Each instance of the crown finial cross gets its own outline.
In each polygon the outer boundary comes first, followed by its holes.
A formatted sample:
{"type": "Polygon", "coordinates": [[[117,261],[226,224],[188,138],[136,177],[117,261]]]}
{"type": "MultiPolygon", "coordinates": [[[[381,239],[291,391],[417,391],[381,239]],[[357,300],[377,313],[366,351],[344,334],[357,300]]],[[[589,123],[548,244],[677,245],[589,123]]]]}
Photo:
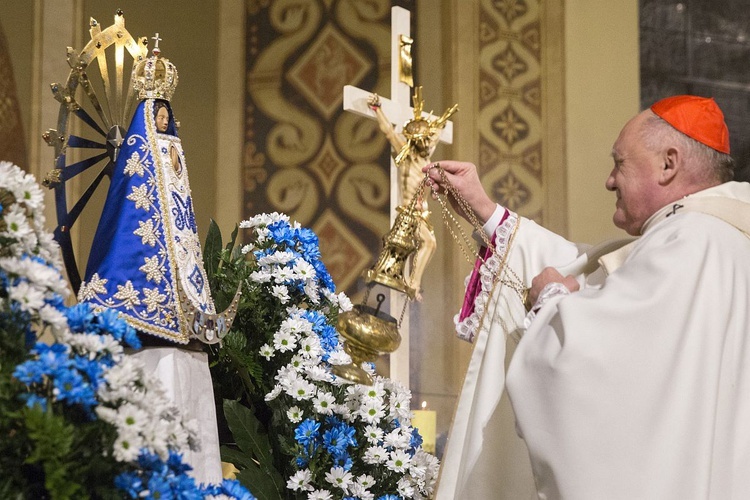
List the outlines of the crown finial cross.
{"type": "Polygon", "coordinates": [[[157,32],[154,37],[151,38],[155,41],[155,45],[152,51],[155,56],[158,56],[160,53],[159,43],[162,39],[159,37],[159,33],[157,32]]]}

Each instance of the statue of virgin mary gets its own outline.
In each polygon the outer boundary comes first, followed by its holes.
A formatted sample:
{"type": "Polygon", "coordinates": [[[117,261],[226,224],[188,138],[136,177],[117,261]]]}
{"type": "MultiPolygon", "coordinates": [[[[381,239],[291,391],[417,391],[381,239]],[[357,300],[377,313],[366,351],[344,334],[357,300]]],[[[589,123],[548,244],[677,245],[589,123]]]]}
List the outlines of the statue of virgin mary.
{"type": "Polygon", "coordinates": [[[221,469],[213,391],[207,356],[199,339],[216,339],[216,313],[203,263],[185,160],[170,101],[177,83],[177,71],[169,60],[159,57],[158,41],[153,55],[134,67],[133,86],[140,100],[115,163],[110,186],[78,298],[98,309],[107,308],[114,309],[139,332],[144,348],[134,353],[163,383],[174,402],[188,417],[196,419],[200,428],[201,451],[184,458],[193,466],[195,478],[201,482],[221,482],[221,469]]]}

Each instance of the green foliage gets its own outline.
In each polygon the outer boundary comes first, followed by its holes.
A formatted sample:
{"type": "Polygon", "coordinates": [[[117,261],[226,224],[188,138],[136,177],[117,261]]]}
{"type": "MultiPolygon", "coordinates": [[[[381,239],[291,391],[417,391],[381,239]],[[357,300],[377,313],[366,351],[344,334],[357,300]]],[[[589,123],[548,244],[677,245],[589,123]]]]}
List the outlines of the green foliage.
{"type": "Polygon", "coordinates": [[[71,475],[69,455],[71,455],[73,442],[74,426],[59,415],[55,415],[51,410],[44,411],[38,404],[33,407],[23,409],[23,416],[28,435],[33,444],[32,453],[26,458],[25,463],[40,465],[44,472],[45,486],[54,500],[64,500],[74,498],[89,498],[84,493],[83,487],[71,475]]]}
{"type": "Polygon", "coordinates": [[[260,422],[250,410],[236,401],[225,400],[223,406],[224,414],[239,450],[225,446],[221,448],[222,460],[232,463],[243,470],[238,475],[238,479],[241,483],[245,484],[258,499],[267,500],[281,499],[284,488],[284,481],[274,465],[269,438],[263,429],[260,422]]]}

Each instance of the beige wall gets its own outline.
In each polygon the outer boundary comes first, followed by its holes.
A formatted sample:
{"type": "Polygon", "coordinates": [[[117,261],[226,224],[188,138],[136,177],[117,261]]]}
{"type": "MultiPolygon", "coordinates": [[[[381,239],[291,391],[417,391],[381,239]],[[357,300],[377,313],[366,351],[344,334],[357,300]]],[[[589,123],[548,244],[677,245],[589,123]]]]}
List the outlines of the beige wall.
{"type": "Polygon", "coordinates": [[[604,183],[612,167],[611,147],[625,122],[639,111],[638,13],[636,0],[567,0],[565,4],[565,84],[566,138],[569,238],[579,242],[596,243],[609,237],[620,237],[626,234],[612,226],[611,218],[614,211],[614,195],[605,190],[604,183]]]}

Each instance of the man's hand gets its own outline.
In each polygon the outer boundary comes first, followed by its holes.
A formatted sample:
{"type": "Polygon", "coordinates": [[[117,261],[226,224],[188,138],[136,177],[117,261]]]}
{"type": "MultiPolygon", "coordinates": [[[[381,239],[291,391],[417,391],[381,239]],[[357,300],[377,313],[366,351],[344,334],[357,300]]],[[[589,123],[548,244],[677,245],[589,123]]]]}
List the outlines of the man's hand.
{"type": "Polygon", "coordinates": [[[580,286],[574,277],[570,275],[563,277],[554,267],[547,267],[538,275],[532,280],[532,285],[529,292],[529,300],[532,305],[535,304],[541,292],[549,283],[556,282],[563,284],[569,291],[574,292],[579,290],[580,286]]]}
{"type": "MultiPolygon", "coordinates": [[[[462,196],[476,216],[480,224],[484,224],[493,214],[497,205],[489,198],[480,181],[476,167],[473,163],[454,161],[441,161],[428,164],[421,171],[429,174],[434,192],[445,193],[447,188],[442,185],[443,178],[438,168],[433,168],[439,166],[444,171],[445,177],[459,195],[462,196]]],[[[459,207],[453,197],[449,196],[451,204],[458,214],[468,220],[467,215],[459,207]]]]}

